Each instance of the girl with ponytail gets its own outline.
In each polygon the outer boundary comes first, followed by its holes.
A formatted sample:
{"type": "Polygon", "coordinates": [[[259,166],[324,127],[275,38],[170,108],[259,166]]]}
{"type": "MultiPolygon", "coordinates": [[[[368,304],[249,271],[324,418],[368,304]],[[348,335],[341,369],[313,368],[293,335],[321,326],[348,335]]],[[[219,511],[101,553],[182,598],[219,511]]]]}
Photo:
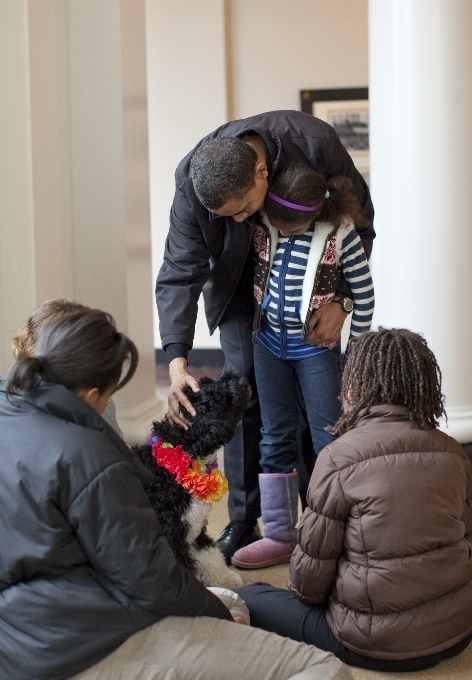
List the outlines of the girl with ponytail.
{"type": "MultiPolygon", "coordinates": [[[[208,616],[231,620],[229,610],[176,562],[142,486],[152,477],[116,432],[101,417],[110,396],[130,381],[138,365],[138,353],[133,341],[117,330],[111,316],[99,310],[84,308],[55,317],[40,331],[33,349],[34,355],[22,354],[0,383],[0,677],[11,680],[68,679],[96,664],[136,633],[169,615],[208,616]]],[[[139,666],[139,654],[129,668],[139,666]]]]}
{"type": "Polygon", "coordinates": [[[256,310],[254,321],[254,352],[255,372],[262,417],[261,463],[262,473],[259,477],[263,521],[265,525],[265,537],[239,550],[233,555],[232,563],[241,568],[259,568],[289,561],[295,544],[298,501],[298,483],[296,470],[298,417],[296,408],[297,394],[301,391],[305,405],[314,449],[317,455],[333,438],[325,429],[338,421],[340,405],[338,398],[341,389],[340,336],[342,323],[331,340],[321,341],[319,325],[324,323],[326,307],[334,307],[343,322],[352,311],[350,334],[354,338],[370,328],[374,304],[373,286],[368,261],[355,227],[367,223],[358,205],[350,178],[338,176],[326,179],[310,167],[303,165],[292,165],[275,175],[270,183],[264,207],[254,221],[254,246],[257,258],[254,286],[256,310]],[[350,297],[337,294],[342,277],[350,288],[350,297]]]}

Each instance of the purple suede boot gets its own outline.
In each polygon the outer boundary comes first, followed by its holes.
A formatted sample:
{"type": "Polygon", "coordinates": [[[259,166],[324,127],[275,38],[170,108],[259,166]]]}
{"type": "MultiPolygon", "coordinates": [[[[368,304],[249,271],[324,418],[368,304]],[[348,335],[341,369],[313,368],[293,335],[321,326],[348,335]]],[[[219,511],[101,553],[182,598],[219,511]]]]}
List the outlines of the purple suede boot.
{"type": "Polygon", "coordinates": [[[288,474],[259,474],[259,481],[261,500],[262,518],[264,525],[264,538],[254,542],[236,551],[232,558],[232,564],[240,568],[256,569],[289,562],[297,537],[296,527],[298,512],[298,475],[296,471],[288,474]]]}

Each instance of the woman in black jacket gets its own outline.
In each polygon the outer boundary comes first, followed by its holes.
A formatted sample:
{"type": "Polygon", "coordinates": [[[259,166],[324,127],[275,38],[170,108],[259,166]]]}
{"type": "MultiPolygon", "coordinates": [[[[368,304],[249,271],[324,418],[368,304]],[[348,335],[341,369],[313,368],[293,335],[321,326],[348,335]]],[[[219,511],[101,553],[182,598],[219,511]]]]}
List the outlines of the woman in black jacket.
{"type": "MultiPolygon", "coordinates": [[[[211,624],[217,644],[249,637],[240,647],[234,666],[239,678],[250,641],[259,653],[261,644],[254,636],[267,634],[231,624],[230,611],[175,560],[142,487],[149,474],[117,435],[101,417],[110,395],[130,381],[139,360],[133,342],[117,331],[110,316],[100,311],[86,309],[63,316],[47,325],[37,340],[34,357],[19,359],[0,384],[0,677],[15,680],[61,680],[72,676],[110,678],[161,678],[163,668],[177,667],[182,678],[180,666],[191,666],[172,644],[184,644],[203,655],[204,648],[194,630],[193,619],[173,617],[215,617],[198,619],[198,627],[211,624]],[[155,659],[146,658],[142,634],[151,645],[155,659]],[[187,638],[181,636],[180,623],[188,625],[187,638]],[[124,363],[129,363],[125,377],[120,379],[124,363]],[[124,674],[117,675],[116,663],[124,674]],[[142,675],[142,663],[149,674],[142,675]]],[[[319,677],[309,669],[331,666],[332,677],[350,678],[334,658],[307,646],[292,647],[292,664],[271,677],[288,678],[304,668],[311,678],[319,677]]],[[[210,654],[207,663],[189,669],[190,677],[226,677],[210,654]]],[[[274,649],[268,649],[267,662],[275,663],[274,649]]]]}

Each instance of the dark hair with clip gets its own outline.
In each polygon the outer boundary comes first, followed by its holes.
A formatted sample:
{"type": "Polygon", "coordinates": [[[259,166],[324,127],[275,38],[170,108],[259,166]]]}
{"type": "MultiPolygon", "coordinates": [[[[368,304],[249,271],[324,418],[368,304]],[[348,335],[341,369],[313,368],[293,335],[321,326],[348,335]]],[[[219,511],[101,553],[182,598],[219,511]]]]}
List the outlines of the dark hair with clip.
{"type": "Polygon", "coordinates": [[[387,329],[380,327],[377,331],[367,332],[350,342],[349,357],[343,374],[341,398],[345,406],[344,412],[334,426],[326,429],[336,436],[340,436],[352,428],[358,422],[360,410],[377,405],[386,404],[407,406],[410,413],[410,420],[416,420],[422,429],[438,427],[438,418],[446,415],[444,404],[444,396],[441,391],[441,372],[434,355],[423,337],[407,329],[387,329]]]}
{"type": "Polygon", "coordinates": [[[302,211],[287,207],[273,200],[267,195],[265,202],[265,208],[270,221],[274,220],[291,224],[302,224],[307,222],[310,218],[330,222],[336,230],[340,225],[343,218],[350,218],[357,227],[367,224],[367,220],[362,213],[350,179],[342,176],[332,177],[326,180],[323,176],[312,168],[302,164],[292,164],[276,174],[270,183],[269,191],[285,201],[306,207],[313,206],[313,212],[302,211]]]}
{"type": "Polygon", "coordinates": [[[39,335],[34,350],[35,356],[31,357],[25,356],[17,361],[9,372],[6,387],[7,394],[28,392],[37,387],[42,379],[48,382],[60,384],[72,390],[97,387],[101,395],[116,383],[116,390],[121,389],[134,375],[138,361],[138,352],[133,342],[124,334],[117,332],[114,320],[110,315],[100,310],[84,308],[80,310],[65,314],[47,323],[39,335]],[[128,371],[120,382],[123,364],[129,359],[128,371]]]}

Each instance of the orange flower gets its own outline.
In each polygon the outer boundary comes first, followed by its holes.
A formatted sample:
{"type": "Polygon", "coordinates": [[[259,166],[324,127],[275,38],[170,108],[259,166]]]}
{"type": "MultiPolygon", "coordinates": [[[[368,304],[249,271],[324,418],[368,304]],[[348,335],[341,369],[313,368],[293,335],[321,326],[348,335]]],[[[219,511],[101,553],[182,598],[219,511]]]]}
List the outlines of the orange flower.
{"type": "Polygon", "coordinates": [[[195,462],[189,469],[184,477],[180,480],[180,484],[191,494],[207,503],[215,502],[219,501],[224,494],[228,489],[228,483],[226,478],[224,478],[219,470],[212,470],[210,474],[199,474],[200,466],[195,462]]]}

